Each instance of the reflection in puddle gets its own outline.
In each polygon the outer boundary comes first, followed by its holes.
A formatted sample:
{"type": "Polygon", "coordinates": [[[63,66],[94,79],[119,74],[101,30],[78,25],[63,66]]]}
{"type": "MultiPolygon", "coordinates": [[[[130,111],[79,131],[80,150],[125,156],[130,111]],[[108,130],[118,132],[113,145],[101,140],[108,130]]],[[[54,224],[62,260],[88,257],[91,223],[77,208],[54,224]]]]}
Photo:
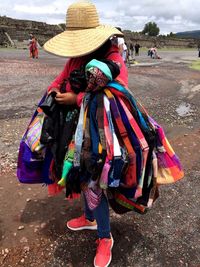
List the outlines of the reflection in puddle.
{"type": "Polygon", "coordinates": [[[177,111],[178,115],[182,117],[191,115],[192,110],[191,109],[191,105],[188,103],[181,103],[177,109],[176,108],[176,113],[177,111]]]}

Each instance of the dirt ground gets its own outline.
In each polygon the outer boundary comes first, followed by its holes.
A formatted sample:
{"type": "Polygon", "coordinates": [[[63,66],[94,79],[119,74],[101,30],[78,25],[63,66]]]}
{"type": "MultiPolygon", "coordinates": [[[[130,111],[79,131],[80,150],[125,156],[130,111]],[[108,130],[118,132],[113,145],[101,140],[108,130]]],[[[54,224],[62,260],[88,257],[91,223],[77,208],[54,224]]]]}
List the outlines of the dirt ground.
{"type": "MultiPolygon", "coordinates": [[[[188,67],[191,61],[197,59],[196,51],[185,51],[179,52],[169,51],[160,53],[162,60],[152,60],[144,54],[136,58],[139,64],[129,66],[129,87],[152,116],[163,126],[170,141],[181,160],[185,171],[185,178],[175,184],[160,187],[160,197],[152,209],[147,214],[143,215],[131,212],[122,216],[117,215],[111,211],[111,223],[112,231],[115,242],[113,249],[113,259],[110,266],[121,267],[169,267],[200,267],[200,187],[199,183],[200,175],[199,163],[200,159],[200,72],[193,70],[188,67]]],[[[81,214],[81,201],[66,201],[64,193],[52,198],[48,197],[46,186],[19,184],[15,175],[17,154],[20,139],[40,98],[50,83],[62,69],[65,63],[65,59],[46,54],[41,50],[39,60],[28,59],[28,50],[14,50],[0,49],[0,56],[0,249],[0,266],[5,267],[23,266],[28,267],[80,267],[92,266],[95,249],[96,233],[87,231],[83,232],[72,232],[66,228],[65,223],[68,219],[81,214]]]]}

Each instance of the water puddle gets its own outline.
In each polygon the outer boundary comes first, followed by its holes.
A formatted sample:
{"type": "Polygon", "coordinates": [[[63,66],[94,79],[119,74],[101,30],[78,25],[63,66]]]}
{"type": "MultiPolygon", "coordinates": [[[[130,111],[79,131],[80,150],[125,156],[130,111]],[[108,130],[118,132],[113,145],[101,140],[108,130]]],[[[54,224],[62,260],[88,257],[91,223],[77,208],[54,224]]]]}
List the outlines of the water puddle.
{"type": "Polygon", "coordinates": [[[179,116],[183,117],[191,115],[192,113],[191,105],[188,103],[184,103],[184,102],[180,104],[179,107],[176,108],[176,112],[177,112],[179,116]]]}

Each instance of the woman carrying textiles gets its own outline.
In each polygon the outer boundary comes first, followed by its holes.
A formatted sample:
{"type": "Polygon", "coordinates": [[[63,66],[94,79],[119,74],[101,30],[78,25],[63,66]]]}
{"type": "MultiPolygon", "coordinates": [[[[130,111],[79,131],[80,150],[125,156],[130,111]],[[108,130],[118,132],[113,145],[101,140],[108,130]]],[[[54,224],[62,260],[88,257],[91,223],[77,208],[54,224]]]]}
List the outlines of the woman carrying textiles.
{"type": "Polygon", "coordinates": [[[109,203],[116,212],[123,213],[130,210],[144,211],[151,207],[153,202],[158,196],[157,178],[162,176],[165,183],[171,178],[170,182],[180,179],[183,175],[178,159],[169,145],[159,125],[148,115],[144,109],[134,98],[132,94],[128,89],[128,76],[126,67],[117,47],[110,42],[113,37],[123,37],[123,34],[114,27],[100,24],[95,6],[87,2],[79,2],[69,6],[67,11],[66,30],[45,43],[44,49],[48,52],[69,58],[63,70],[48,88],[48,95],[54,94],[55,99],[54,114],[48,113],[49,125],[44,127],[47,135],[50,125],[52,137],[52,151],[53,157],[49,168],[50,176],[54,183],[51,187],[55,186],[66,187],[66,195],[83,192],[84,200],[84,215],[67,222],[67,227],[72,230],[77,231],[86,229],[97,230],[98,237],[96,255],[94,259],[94,266],[109,266],[112,256],[113,238],[111,234],[109,214],[109,203]],[[167,156],[168,160],[166,166],[160,164],[167,156]],[[64,119],[59,125],[61,112],[64,119]],[[65,124],[61,132],[60,124],[65,124]]]}
{"type": "MultiPolygon", "coordinates": [[[[61,56],[65,56],[70,58],[61,74],[55,79],[49,88],[49,91],[56,90],[57,94],[55,98],[57,103],[69,105],[74,104],[81,105],[85,92],[78,92],[74,93],[70,81],[66,85],[66,93],[59,93],[59,87],[64,79],[69,79],[70,73],[88,63],[93,59],[106,59],[116,63],[116,70],[120,69],[117,79],[120,83],[127,87],[128,85],[128,76],[126,67],[118,51],[118,47],[112,45],[110,38],[114,36],[123,36],[123,34],[113,27],[99,24],[99,19],[94,4],[85,3],[72,4],[68,9],[67,16],[66,31],[62,34],[55,37],[44,45],[45,50],[61,56]],[[80,9],[82,9],[81,17],[77,20],[75,11],[80,9]],[[61,39],[66,40],[66,44],[62,46],[61,39]],[[58,47],[54,46],[54,41],[58,40],[58,47]],[[88,18],[89,13],[92,12],[94,15],[88,18]],[[72,42],[74,46],[70,46],[72,42]]],[[[109,209],[108,201],[104,193],[101,194],[101,198],[98,205],[95,209],[91,210],[87,202],[88,195],[90,195],[90,192],[82,188],[85,193],[84,194],[85,203],[84,208],[85,211],[83,216],[72,220],[67,223],[67,227],[72,230],[93,229],[98,231],[98,246],[96,255],[94,261],[94,266],[108,266],[111,260],[111,251],[113,244],[113,239],[110,232],[109,209]]],[[[98,80],[95,75],[90,74],[91,78],[88,78],[88,87],[90,86],[90,91],[99,88],[98,81],[102,80],[101,88],[109,81],[104,74],[99,72],[98,80]]],[[[90,67],[90,73],[94,73],[97,69],[98,61],[96,66],[90,67]]],[[[103,67],[107,68],[108,72],[112,73],[105,63],[101,62],[103,67]]],[[[88,89],[84,88],[80,88],[84,91],[88,89]]]]}

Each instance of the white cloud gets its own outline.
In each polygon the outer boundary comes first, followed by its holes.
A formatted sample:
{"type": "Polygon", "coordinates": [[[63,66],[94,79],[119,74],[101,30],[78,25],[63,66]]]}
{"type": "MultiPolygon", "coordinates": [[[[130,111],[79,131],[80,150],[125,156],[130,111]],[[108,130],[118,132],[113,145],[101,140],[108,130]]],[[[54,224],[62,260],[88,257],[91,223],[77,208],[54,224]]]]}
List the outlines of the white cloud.
{"type": "Polygon", "coordinates": [[[41,6],[36,6],[32,5],[28,6],[24,5],[15,5],[13,9],[16,13],[17,12],[36,15],[45,14],[57,14],[61,11],[59,11],[55,7],[47,5],[41,6]]]}
{"type": "MultiPolygon", "coordinates": [[[[138,31],[142,30],[145,24],[150,21],[155,21],[158,25],[162,33],[166,33],[173,32],[200,29],[199,0],[155,0],[141,0],[136,3],[130,0],[93,0],[92,2],[95,4],[100,15],[100,21],[103,23],[111,24],[115,26],[119,26],[123,29],[128,29],[134,31],[138,31]]],[[[10,0],[0,2],[0,15],[4,15],[20,19],[28,19],[42,21],[49,23],[57,23],[64,22],[67,6],[75,1],[69,0],[65,1],[61,0],[48,0],[50,1],[42,0],[15,0],[14,3],[10,0]]]]}

